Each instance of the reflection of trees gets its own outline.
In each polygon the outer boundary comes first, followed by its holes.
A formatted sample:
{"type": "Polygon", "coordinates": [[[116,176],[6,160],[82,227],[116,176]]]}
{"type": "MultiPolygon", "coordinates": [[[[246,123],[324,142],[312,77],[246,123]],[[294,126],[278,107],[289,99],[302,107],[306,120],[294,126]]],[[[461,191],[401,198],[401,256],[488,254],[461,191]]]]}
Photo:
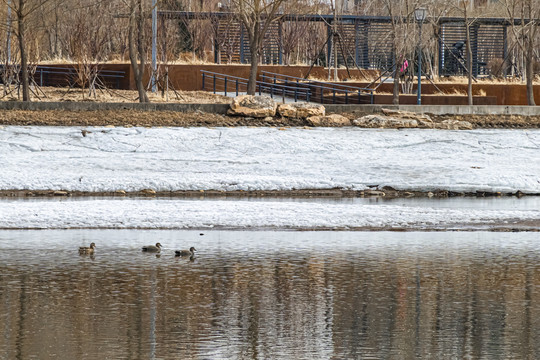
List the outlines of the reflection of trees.
{"type": "Polygon", "coordinates": [[[499,255],[447,257],[443,254],[421,257],[409,253],[397,258],[387,255],[337,254],[325,258],[320,254],[297,253],[279,257],[243,258],[226,255],[220,258],[192,263],[162,261],[154,267],[134,264],[99,267],[96,261],[60,267],[52,264],[41,267],[0,267],[0,329],[0,347],[7,358],[27,358],[37,354],[44,359],[60,352],[66,357],[83,358],[88,354],[108,354],[112,358],[131,358],[148,357],[152,350],[151,332],[155,330],[155,354],[157,358],[179,357],[230,357],[267,358],[283,356],[299,357],[307,351],[315,358],[349,358],[359,355],[386,358],[400,355],[407,358],[418,357],[487,357],[494,353],[526,358],[540,355],[540,346],[535,339],[540,330],[539,258],[529,255],[499,255]]]}

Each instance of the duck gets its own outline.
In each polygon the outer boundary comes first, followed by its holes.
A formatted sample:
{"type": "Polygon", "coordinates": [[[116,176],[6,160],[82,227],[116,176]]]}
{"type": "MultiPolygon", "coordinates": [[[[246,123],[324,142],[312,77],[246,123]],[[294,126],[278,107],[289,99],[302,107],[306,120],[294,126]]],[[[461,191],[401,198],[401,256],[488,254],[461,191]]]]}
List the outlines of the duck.
{"type": "Polygon", "coordinates": [[[84,255],[86,254],[90,255],[94,254],[95,248],[96,246],[94,242],[92,242],[89,247],[79,247],[79,253],[80,255],[84,255]]]}
{"type": "Polygon", "coordinates": [[[158,252],[158,254],[161,250],[162,245],[158,242],[155,246],[153,245],[143,246],[142,249],[143,252],[158,252]]]}
{"type": "Polygon", "coordinates": [[[193,257],[195,252],[196,251],[198,251],[193,247],[192,247],[188,250],[176,250],[175,252],[175,256],[188,256],[193,257]]]}

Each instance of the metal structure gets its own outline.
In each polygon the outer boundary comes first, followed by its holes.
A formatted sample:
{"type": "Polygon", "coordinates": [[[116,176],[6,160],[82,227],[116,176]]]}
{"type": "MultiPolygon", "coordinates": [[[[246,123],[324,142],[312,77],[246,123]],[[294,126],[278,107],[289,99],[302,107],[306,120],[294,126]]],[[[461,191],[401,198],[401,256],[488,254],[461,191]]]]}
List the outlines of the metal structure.
{"type": "MultiPolygon", "coordinates": [[[[331,34],[334,24],[343,46],[338,56],[338,65],[345,65],[362,69],[373,69],[386,70],[393,67],[393,48],[390,40],[391,28],[391,18],[386,16],[332,15],[317,15],[285,15],[271,27],[266,36],[260,61],[263,64],[283,64],[282,32],[285,23],[294,21],[317,22],[327,28],[327,34],[331,34]]],[[[215,59],[229,57],[230,62],[249,63],[251,59],[247,37],[243,28],[231,12],[192,12],[158,11],[158,17],[190,20],[203,19],[211,19],[218,28],[217,33],[225,39],[215,40],[214,49],[215,59]]],[[[510,25],[507,19],[499,18],[477,18],[470,27],[473,55],[473,73],[475,77],[489,75],[488,64],[492,59],[505,59],[507,55],[507,29],[510,25]]],[[[465,73],[464,63],[465,25],[462,18],[449,18],[427,19],[424,26],[433,26],[438,34],[437,49],[432,53],[438,56],[439,75],[459,75],[465,73]]],[[[333,36],[329,36],[326,59],[333,59],[329,52],[333,45],[333,36]]]]}
{"type": "MultiPolygon", "coordinates": [[[[269,94],[272,98],[279,97],[285,102],[286,98],[296,102],[301,100],[315,102],[323,104],[374,104],[374,89],[356,87],[302,79],[297,77],[262,71],[261,76],[261,80],[256,82],[256,91],[261,95],[262,93],[269,94]]],[[[221,93],[227,96],[232,93],[237,96],[246,92],[248,80],[247,79],[209,71],[201,70],[202,80],[202,90],[211,91],[214,93],[221,93]]]]}
{"type": "Polygon", "coordinates": [[[417,105],[421,105],[421,88],[422,66],[422,50],[421,46],[422,28],[423,23],[425,20],[427,12],[426,9],[421,7],[416,9],[414,13],[415,13],[415,18],[419,25],[419,30],[418,51],[417,49],[418,57],[418,62],[417,67],[418,65],[417,88],[417,105]]]}
{"type": "MultiPolygon", "coordinates": [[[[472,71],[474,77],[485,75],[489,75],[488,65],[491,60],[495,59],[499,59],[503,60],[507,58],[507,28],[511,25],[503,19],[488,19],[491,21],[476,21],[469,27],[472,52],[472,71]]],[[[457,18],[443,18],[440,23],[439,32],[439,74],[445,76],[466,74],[466,27],[463,19],[457,18]]]]}

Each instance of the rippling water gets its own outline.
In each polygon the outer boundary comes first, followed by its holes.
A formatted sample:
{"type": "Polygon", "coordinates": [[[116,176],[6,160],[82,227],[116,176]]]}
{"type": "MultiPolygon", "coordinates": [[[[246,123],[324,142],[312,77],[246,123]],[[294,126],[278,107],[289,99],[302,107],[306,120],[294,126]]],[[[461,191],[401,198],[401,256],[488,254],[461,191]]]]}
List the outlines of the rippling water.
{"type": "Polygon", "coordinates": [[[59,230],[53,231],[0,231],[0,359],[48,359],[157,358],[243,359],[414,358],[531,359],[540,358],[540,245],[537,233],[446,232],[437,233],[361,232],[271,232],[197,231],[59,230]],[[196,259],[175,258],[173,250],[194,246],[200,251],[196,259]],[[160,241],[165,246],[161,256],[141,253],[140,246],[160,241]],[[78,256],[77,247],[97,243],[96,256],[78,256]]]}

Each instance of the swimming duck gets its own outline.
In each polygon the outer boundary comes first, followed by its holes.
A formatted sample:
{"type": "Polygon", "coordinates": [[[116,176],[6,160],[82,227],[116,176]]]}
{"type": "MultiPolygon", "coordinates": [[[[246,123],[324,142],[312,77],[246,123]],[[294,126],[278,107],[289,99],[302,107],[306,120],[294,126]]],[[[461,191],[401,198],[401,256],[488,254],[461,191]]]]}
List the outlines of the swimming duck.
{"type": "Polygon", "coordinates": [[[162,245],[160,243],[156,243],[155,247],[154,245],[143,246],[142,249],[143,252],[160,252],[161,250],[162,245]]]}
{"type": "Polygon", "coordinates": [[[79,254],[81,255],[90,254],[88,255],[94,254],[94,251],[96,246],[94,242],[92,242],[89,247],[79,247],[79,254]]]}
{"type": "Polygon", "coordinates": [[[188,250],[176,250],[175,252],[175,256],[188,256],[192,257],[194,256],[194,252],[197,251],[194,247],[192,247],[188,250]]]}

